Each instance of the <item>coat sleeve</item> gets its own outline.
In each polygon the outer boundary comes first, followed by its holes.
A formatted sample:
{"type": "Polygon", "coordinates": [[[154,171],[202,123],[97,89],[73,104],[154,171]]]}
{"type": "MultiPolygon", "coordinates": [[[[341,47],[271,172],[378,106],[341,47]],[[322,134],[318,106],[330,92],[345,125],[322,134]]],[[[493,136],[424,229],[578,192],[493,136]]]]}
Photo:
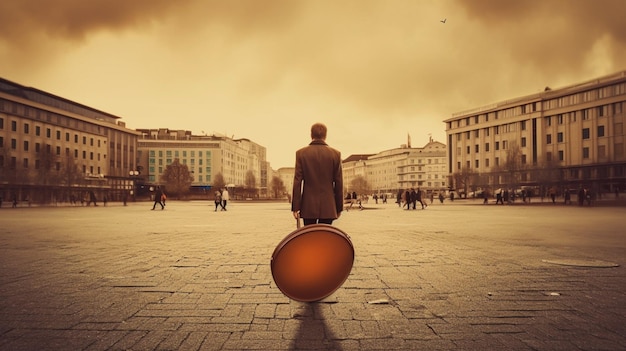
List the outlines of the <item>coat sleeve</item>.
{"type": "Polygon", "coordinates": [[[295,168],[293,185],[292,192],[292,205],[291,207],[292,211],[298,211],[301,209],[302,191],[303,169],[301,157],[300,152],[296,152],[296,163],[295,168]]]}
{"type": "Polygon", "coordinates": [[[339,151],[337,151],[337,157],[338,161],[336,162],[334,174],[334,190],[336,210],[339,214],[343,209],[343,177],[342,170],[341,155],[339,151]]]}

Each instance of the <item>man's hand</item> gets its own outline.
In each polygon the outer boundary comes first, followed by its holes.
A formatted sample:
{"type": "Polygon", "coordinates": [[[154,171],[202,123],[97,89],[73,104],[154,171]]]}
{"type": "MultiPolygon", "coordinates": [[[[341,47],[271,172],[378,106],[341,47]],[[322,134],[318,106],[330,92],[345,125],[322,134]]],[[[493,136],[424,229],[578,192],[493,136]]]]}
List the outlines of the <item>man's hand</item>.
{"type": "Polygon", "coordinates": [[[300,218],[300,211],[293,211],[293,215],[296,220],[300,218]]]}

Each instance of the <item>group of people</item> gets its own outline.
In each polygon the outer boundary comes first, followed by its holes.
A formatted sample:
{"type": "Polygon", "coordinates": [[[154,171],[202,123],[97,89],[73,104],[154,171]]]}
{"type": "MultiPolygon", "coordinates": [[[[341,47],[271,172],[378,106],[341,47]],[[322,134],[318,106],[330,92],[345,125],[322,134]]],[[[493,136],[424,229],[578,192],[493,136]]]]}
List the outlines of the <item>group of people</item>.
{"type": "MultiPolygon", "coordinates": [[[[405,206],[407,211],[411,209],[416,210],[418,201],[420,204],[422,209],[428,208],[428,204],[424,201],[422,199],[423,192],[418,187],[417,189],[413,188],[407,188],[405,191],[399,190],[398,194],[397,199],[398,206],[404,208],[405,206]]],[[[431,198],[431,204],[432,202],[432,196],[431,198]]]]}
{"type": "Polygon", "coordinates": [[[218,207],[221,207],[221,211],[227,211],[226,207],[229,199],[229,193],[226,187],[215,191],[214,195],[215,213],[218,209],[218,207]]]}

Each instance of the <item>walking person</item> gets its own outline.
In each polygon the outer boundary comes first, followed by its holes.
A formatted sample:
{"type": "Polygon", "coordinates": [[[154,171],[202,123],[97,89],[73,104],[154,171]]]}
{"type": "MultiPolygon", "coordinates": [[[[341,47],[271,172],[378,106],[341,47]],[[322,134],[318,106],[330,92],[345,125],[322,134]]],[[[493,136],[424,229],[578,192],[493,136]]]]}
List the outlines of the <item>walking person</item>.
{"type": "Polygon", "coordinates": [[[222,196],[220,191],[218,190],[216,190],[214,194],[214,201],[215,207],[214,211],[216,212],[218,208],[222,203],[222,196]]]}
{"type": "Polygon", "coordinates": [[[223,188],[221,195],[222,201],[221,199],[221,203],[222,211],[227,211],[226,207],[227,207],[228,202],[229,198],[229,193],[227,188],[223,188]]]}
{"type": "Polygon", "coordinates": [[[320,123],[316,123],[311,126],[310,135],[312,140],[309,145],[296,151],[296,160],[292,196],[292,212],[295,219],[303,218],[304,225],[321,223],[330,225],[335,219],[339,218],[343,209],[343,185],[341,155],[339,151],[331,147],[326,143],[327,127],[320,123]]]}
{"type": "Polygon", "coordinates": [[[155,210],[156,205],[158,204],[160,205],[162,210],[164,209],[164,206],[162,202],[162,197],[163,193],[160,187],[161,186],[157,186],[155,192],[154,198],[154,202],[152,210],[155,210]]]}

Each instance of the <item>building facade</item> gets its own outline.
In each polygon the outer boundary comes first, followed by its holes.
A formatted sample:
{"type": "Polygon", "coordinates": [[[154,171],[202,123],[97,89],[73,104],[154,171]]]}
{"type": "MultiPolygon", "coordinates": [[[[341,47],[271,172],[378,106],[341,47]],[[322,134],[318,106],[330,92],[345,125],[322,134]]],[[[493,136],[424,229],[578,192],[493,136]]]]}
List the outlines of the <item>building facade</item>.
{"type": "Polygon", "coordinates": [[[102,199],[105,195],[112,199],[124,197],[132,188],[132,181],[128,176],[130,171],[136,169],[136,144],[138,133],[125,127],[119,117],[34,88],[24,86],[0,78],[0,195],[4,200],[12,199],[38,202],[67,201],[71,198],[82,198],[85,192],[94,191],[102,199]]]}
{"type": "Polygon", "coordinates": [[[373,193],[382,193],[395,194],[399,189],[418,188],[426,192],[438,192],[447,190],[447,160],[446,145],[431,139],[423,148],[413,148],[406,146],[381,152],[376,154],[358,155],[352,155],[343,161],[344,186],[346,191],[351,191],[350,186],[352,180],[359,176],[366,179],[373,193]]]}
{"type": "Polygon", "coordinates": [[[515,188],[530,187],[540,192],[556,187],[561,191],[583,187],[588,188],[595,192],[612,192],[618,189],[624,189],[626,176],[626,157],[624,127],[626,103],[626,70],[618,73],[558,89],[547,88],[543,92],[496,103],[455,114],[445,121],[448,141],[448,170],[452,177],[457,179],[455,187],[460,188],[463,184],[471,189],[484,188],[492,189],[504,187],[515,188]]]}
{"type": "Polygon", "coordinates": [[[261,197],[267,192],[267,170],[269,165],[266,159],[266,148],[247,139],[233,139],[225,136],[209,135],[193,135],[190,131],[162,129],[139,129],[138,152],[139,165],[144,171],[146,183],[153,185],[163,184],[161,177],[167,167],[176,159],[182,164],[187,166],[193,177],[192,188],[196,189],[207,190],[211,188],[217,174],[221,174],[226,186],[242,188],[247,186],[247,178],[249,171],[254,176],[255,188],[259,190],[261,197]]]}

